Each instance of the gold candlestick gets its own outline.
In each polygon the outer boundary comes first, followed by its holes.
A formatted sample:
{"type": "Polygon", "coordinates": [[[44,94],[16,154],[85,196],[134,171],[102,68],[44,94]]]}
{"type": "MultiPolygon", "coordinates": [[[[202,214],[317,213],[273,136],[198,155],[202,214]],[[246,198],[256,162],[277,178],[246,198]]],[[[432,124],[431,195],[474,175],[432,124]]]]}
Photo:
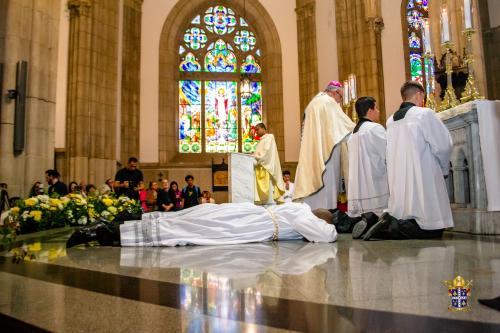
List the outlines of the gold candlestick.
{"type": "Polygon", "coordinates": [[[446,55],[445,59],[447,79],[447,86],[444,97],[440,106],[439,111],[443,111],[456,106],[460,104],[456,96],[455,91],[453,87],[452,80],[452,75],[453,71],[452,67],[451,50],[454,45],[450,42],[446,42],[442,44],[446,51],[446,55]]]}
{"type": "Polygon", "coordinates": [[[466,39],[466,43],[467,45],[466,49],[465,62],[468,68],[468,76],[465,88],[460,99],[462,103],[474,100],[480,99],[484,99],[484,97],[480,95],[475,77],[473,68],[474,58],[472,50],[472,36],[476,31],[473,29],[466,29],[463,33],[466,39]]]}
{"type": "Polygon", "coordinates": [[[351,118],[354,123],[357,123],[358,121],[357,112],[356,114],[355,106],[355,102],[357,101],[353,100],[351,101],[352,113],[351,118]]]}

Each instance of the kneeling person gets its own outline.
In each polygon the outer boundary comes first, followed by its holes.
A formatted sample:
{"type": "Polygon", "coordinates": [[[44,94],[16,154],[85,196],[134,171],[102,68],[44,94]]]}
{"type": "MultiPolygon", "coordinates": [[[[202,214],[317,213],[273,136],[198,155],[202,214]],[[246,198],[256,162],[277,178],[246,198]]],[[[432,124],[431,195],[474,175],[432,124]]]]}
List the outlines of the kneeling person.
{"type": "Polygon", "coordinates": [[[440,238],[445,228],[454,227],[452,215],[444,177],[448,176],[449,168],[449,160],[452,148],[452,140],[448,130],[431,109],[423,107],[425,98],[424,88],[418,82],[410,81],[401,86],[401,94],[404,101],[396,112],[387,120],[387,165],[389,189],[390,193],[387,210],[376,224],[365,233],[364,240],[372,238],[393,239],[413,239],[440,238]]]}
{"type": "Polygon", "coordinates": [[[386,155],[386,132],[383,126],[377,123],[379,119],[379,111],[376,104],[376,100],[372,97],[361,97],[356,102],[355,106],[359,121],[348,140],[349,168],[348,189],[348,215],[352,218],[360,217],[364,219],[355,225],[353,231],[353,238],[359,238],[372,226],[376,223],[388,205],[389,191],[387,176],[386,155]]]}

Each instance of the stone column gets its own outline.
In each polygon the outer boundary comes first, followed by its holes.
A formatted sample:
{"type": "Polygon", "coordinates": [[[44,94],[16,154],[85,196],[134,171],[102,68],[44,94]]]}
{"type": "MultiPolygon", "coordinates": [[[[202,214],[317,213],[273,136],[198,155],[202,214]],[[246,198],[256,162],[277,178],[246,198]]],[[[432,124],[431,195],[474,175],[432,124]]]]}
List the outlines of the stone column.
{"type": "Polygon", "coordinates": [[[143,0],[124,0],[123,16],[122,55],[121,95],[120,148],[120,155],[118,159],[122,164],[126,163],[128,157],[132,156],[139,157],[139,147],[140,87],[140,67],[141,33],[141,10],[143,0]]]}
{"type": "Polygon", "coordinates": [[[69,48],[67,114],[66,147],[66,163],[67,181],[83,181],[100,185],[107,177],[113,177],[116,169],[116,154],[115,150],[116,138],[117,49],[118,15],[118,2],[114,1],[94,0],[70,0],[67,5],[70,12],[70,37],[69,48]]]}
{"type": "Polygon", "coordinates": [[[300,119],[302,122],[305,108],[310,101],[318,92],[318,77],[316,33],[316,21],[315,16],[316,0],[296,0],[297,29],[298,43],[299,75],[300,103],[300,119]]]}
{"type": "Polygon", "coordinates": [[[381,43],[381,35],[384,24],[380,14],[380,0],[336,0],[337,32],[338,37],[337,41],[339,60],[339,69],[340,79],[346,79],[349,73],[355,73],[357,77],[358,96],[371,96],[375,98],[381,111],[380,122],[384,125],[386,117],[381,43]]]}
{"type": "Polygon", "coordinates": [[[3,85],[2,97],[0,101],[0,182],[8,183],[10,196],[23,196],[28,194],[30,186],[36,181],[44,181],[44,171],[53,167],[54,155],[55,93],[56,89],[57,53],[60,1],[42,1],[2,0],[0,4],[0,62],[4,64],[2,81],[3,85]],[[28,63],[25,123],[25,144],[23,152],[14,153],[13,146],[15,102],[5,97],[6,90],[16,88],[16,64],[22,60],[28,63]]]}

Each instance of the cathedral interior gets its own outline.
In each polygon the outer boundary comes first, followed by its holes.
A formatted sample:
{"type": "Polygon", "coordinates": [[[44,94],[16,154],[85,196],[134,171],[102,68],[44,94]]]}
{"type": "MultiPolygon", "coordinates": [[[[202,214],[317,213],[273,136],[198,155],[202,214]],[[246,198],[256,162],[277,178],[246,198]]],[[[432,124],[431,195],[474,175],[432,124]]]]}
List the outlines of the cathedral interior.
{"type": "Polygon", "coordinates": [[[374,96],[381,112],[380,122],[383,126],[401,104],[400,87],[407,80],[419,81],[426,90],[427,102],[450,131],[454,144],[447,187],[456,228],[437,240],[357,242],[343,234],[333,245],[294,241],[206,247],[142,248],[81,246],[66,250],[65,243],[72,230],[63,228],[21,235],[9,246],[0,245],[0,324],[10,332],[82,331],[211,332],[259,332],[263,331],[354,332],[500,331],[500,314],[476,301],[500,296],[500,210],[493,202],[500,162],[487,157],[500,153],[494,142],[486,143],[480,116],[485,107],[496,107],[496,122],[500,122],[500,0],[0,0],[0,182],[7,184],[10,197],[26,198],[34,182],[44,183],[46,170],[57,169],[65,183],[102,184],[135,156],[147,182],[169,178],[182,184],[189,173],[202,189],[210,189],[217,204],[231,201],[226,170],[231,153],[252,154],[256,148],[255,125],[263,121],[275,137],[282,169],[295,174],[299,157],[302,121],[307,103],[333,79],[343,84],[350,94],[344,94],[343,111],[353,119],[355,97],[374,96]],[[472,282],[469,311],[450,312],[448,292],[443,282],[459,275],[472,282]]]}

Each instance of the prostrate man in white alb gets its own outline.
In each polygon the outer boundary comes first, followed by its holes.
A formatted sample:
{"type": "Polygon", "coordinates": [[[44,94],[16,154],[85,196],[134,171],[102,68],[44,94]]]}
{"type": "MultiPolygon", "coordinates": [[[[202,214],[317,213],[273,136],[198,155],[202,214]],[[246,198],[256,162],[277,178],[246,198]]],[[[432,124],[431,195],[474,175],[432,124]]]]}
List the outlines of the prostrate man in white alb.
{"type": "Polygon", "coordinates": [[[256,160],[255,173],[255,203],[261,205],[268,204],[272,204],[279,201],[280,197],[285,193],[285,187],[283,181],[279,157],[274,135],[267,133],[267,129],[263,123],[259,123],[255,127],[257,135],[261,138],[256,147],[256,150],[254,156],[256,160]]]}
{"type": "Polygon", "coordinates": [[[440,238],[445,228],[454,227],[450,205],[444,178],[449,174],[449,159],[452,148],[452,140],[448,130],[431,109],[423,107],[425,99],[425,91],[418,82],[410,81],[404,84],[401,89],[401,94],[404,101],[396,112],[387,120],[387,164],[389,188],[390,194],[387,212],[383,214],[380,220],[366,232],[364,239],[376,238],[389,239],[415,239],[440,238]]]}
{"type": "MultiPolygon", "coordinates": [[[[348,140],[349,165],[348,192],[348,214],[351,219],[345,219],[352,231],[352,236],[356,239],[361,237],[363,233],[376,223],[388,205],[389,191],[387,176],[386,155],[386,132],[383,126],[378,124],[380,112],[377,107],[376,100],[372,97],[361,97],[356,102],[355,106],[359,121],[348,140]],[[353,225],[361,216],[363,220],[353,225]]],[[[339,232],[343,225],[338,225],[339,232]]]]}
{"type": "Polygon", "coordinates": [[[304,201],[313,209],[321,208],[333,210],[337,208],[337,197],[341,184],[341,168],[340,164],[341,154],[340,144],[353,129],[355,125],[342,110],[341,105],[343,97],[342,85],[336,81],[332,81],[327,86],[325,90],[314,97],[305,109],[303,128],[299,159],[295,180],[295,191],[293,197],[293,201],[304,201]]]}

